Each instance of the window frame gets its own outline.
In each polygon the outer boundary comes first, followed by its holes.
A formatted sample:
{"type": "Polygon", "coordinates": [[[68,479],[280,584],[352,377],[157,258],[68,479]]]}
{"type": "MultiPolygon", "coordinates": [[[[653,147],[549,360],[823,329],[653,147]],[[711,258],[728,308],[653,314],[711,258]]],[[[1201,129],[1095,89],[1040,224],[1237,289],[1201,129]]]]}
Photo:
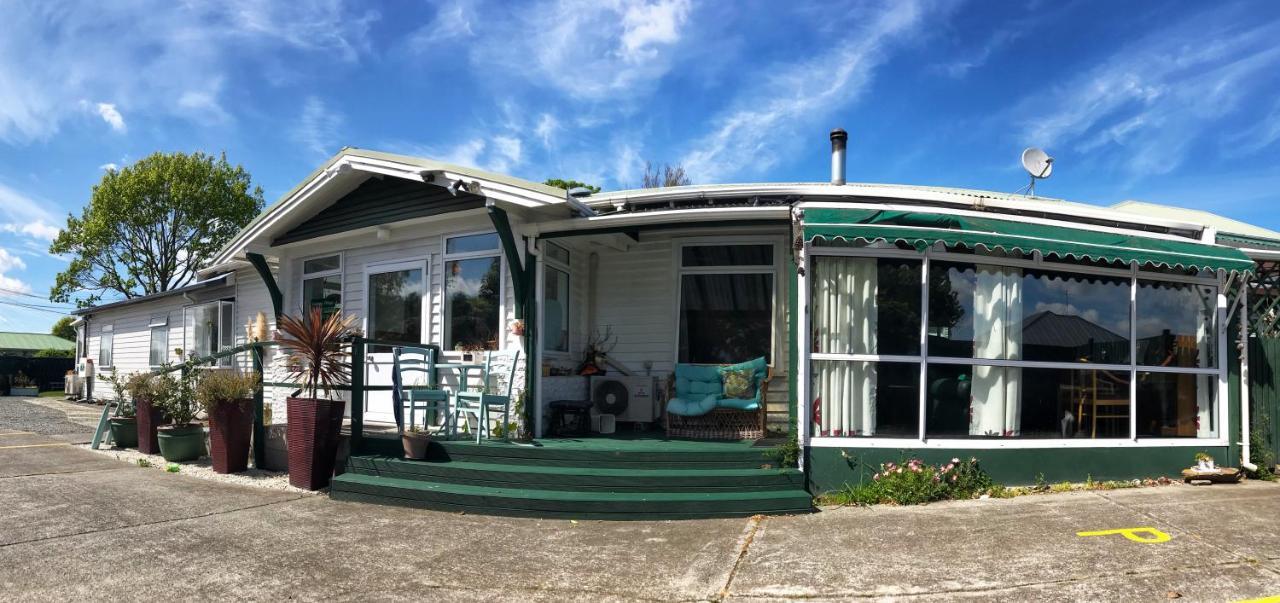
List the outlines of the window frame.
{"type": "Polygon", "coordinates": [[[485,234],[497,235],[497,231],[490,229],[446,234],[441,236],[440,287],[441,296],[440,300],[442,321],[440,343],[441,348],[446,354],[454,351],[448,346],[451,333],[451,317],[448,287],[448,266],[449,261],[496,257],[499,263],[499,287],[498,320],[497,330],[498,336],[498,351],[506,350],[507,346],[507,329],[504,323],[507,313],[507,291],[508,269],[500,237],[494,250],[489,250],[453,253],[448,253],[448,242],[452,239],[485,234]]]}
{"type": "Polygon", "coordinates": [[[573,251],[566,246],[552,241],[544,241],[543,246],[542,258],[544,263],[541,283],[538,332],[539,338],[543,345],[543,356],[559,359],[570,358],[573,349],[572,342],[573,331],[572,310],[572,288],[573,284],[571,264],[573,259],[573,251]],[[565,350],[554,350],[545,347],[545,304],[547,288],[547,275],[550,270],[556,270],[562,273],[568,286],[568,297],[565,301],[566,327],[565,350]],[[552,257],[547,251],[552,245],[565,251],[569,261],[562,262],[552,257]]]}
{"type": "Polygon", "coordinates": [[[680,316],[684,276],[688,274],[768,274],[772,276],[770,335],[769,352],[770,366],[776,367],[782,365],[778,340],[779,330],[787,327],[780,325],[783,301],[780,297],[782,289],[781,278],[782,246],[786,244],[786,239],[778,236],[756,235],[725,237],[708,236],[672,239],[673,254],[674,294],[672,302],[672,345],[672,364],[679,364],[681,344],[680,316]],[[686,247],[740,245],[767,245],[772,246],[773,262],[769,265],[737,266],[700,266],[684,267],[683,262],[683,251],[686,247]]]}
{"type": "Polygon", "coordinates": [[[171,348],[170,343],[171,327],[169,323],[170,319],[170,312],[161,313],[155,313],[150,316],[148,326],[149,330],[148,351],[148,365],[152,368],[157,368],[169,362],[171,348]],[[155,343],[156,331],[159,328],[163,328],[165,338],[164,357],[160,363],[156,363],[152,357],[151,353],[155,343]]]}
{"type": "Polygon", "coordinates": [[[429,295],[431,290],[430,281],[431,277],[429,256],[422,256],[414,258],[381,262],[365,263],[362,273],[364,294],[362,318],[362,330],[366,335],[371,333],[370,326],[370,319],[372,315],[372,290],[368,283],[373,275],[408,270],[419,269],[423,271],[421,292],[420,323],[420,342],[426,343],[431,341],[430,309],[432,302],[429,295]]]}
{"type": "Polygon", "coordinates": [[[99,337],[98,364],[97,369],[102,370],[114,370],[114,322],[102,324],[99,328],[99,337]],[[104,349],[109,357],[107,362],[103,362],[103,353],[104,349]],[[103,346],[104,339],[110,340],[105,347],[103,346]],[[110,333],[110,337],[105,337],[106,333],[110,333]]]}
{"type": "MultiPolygon", "coordinates": [[[[199,307],[212,305],[217,307],[218,331],[217,349],[212,351],[211,354],[216,354],[235,347],[235,338],[234,331],[227,330],[233,328],[235,324],[223,325],[225,314],[223,310],[226,305],[230,307],[231,322],[235,323],[235,302],[232,298],[211,300],[187,305],[182,308],[183,351],[185,359],[190,359],[194,357],[193,332],[187,328],[188,322],[188,313],[199,307]],[[224,341],[228,333],[231,333],[229,347],[224,341]]],[[[233,363],[233,356],[228,356],[219,360],[216,367],[221,368],[231,367],[233,363]]],[[[215,368],[215,366],[202,364],[199,368],[215,368]]]]}
{"type": "Polygon", "coordinates": [[[811,285],[804,270],[798,276],[798,296],[800,309],[798,341],[800,356],[798,386],[801,405],[797,427],[805,444],[815,447],[986,449],[1169,447],[1228,446],[1229,402],[1228,380],[1229,364],[1227,341],[1225,282],[1223,277],[1162,273],[1140,270],[1136,263],[1124,268],[1077,265],[1046,260],[1037,252],[1029,259],[957,253],[930,248],[923,251],[870,247],[856,248],[813,246],[806,242],[802,253],[807,265],[811,258],[826,256],[915,259],[922,262],[921,293],[922,306],[920,332],[920,355],[836,354],[812,352],[810,341],[813,318],[811,312],[811,285]],[[1130,359],[1128,364],[1114,364],[1026,361],[930,356],[928,350],[929,278],[932,261],[989,265],[1127,278],[1129,282],[1130,359]],[[1127,438],[1067,439],[999,438],[931,438],[927,436],[927,370],[931,364],[1081,370],[1108,370],[1125,372],[1129,377],[1129,434],[1127,438]],[[916,438],[822,436],[812,434],[812,360],[833,360],[919,363],[921,375],[918,397],[920,426],[916,438]],[[1161,282],[1186,283],[1213,287],[1216,291],[1216,334],[1217,366],[1212,368],[1146,366],[1137,363],[1137,289],[1139,280],[1161,282]],[[1137,437],[1137,374],[1145,372],[1217,376],[1213,398],[1217,435],[1213,437],[1141,438],[1137,437]]]}
{"type": "Polygon", "coordinates": [[[340,298],[337,312],[341,314],[346,303],[345,288],[345,253],[341,251],[310,255],[298,258],[298,264],[299,278],[297,282],[297,298],[299,302],[299,307],[304,311],[309,312],[310,307],[308,302],[305,298],[306,286],[306,281],[337,276],[339,286],[338,291],[340,298]],[[333,269],[308,272],[305,268],[307,261],[336,257],[339,265],[333,269]]]}

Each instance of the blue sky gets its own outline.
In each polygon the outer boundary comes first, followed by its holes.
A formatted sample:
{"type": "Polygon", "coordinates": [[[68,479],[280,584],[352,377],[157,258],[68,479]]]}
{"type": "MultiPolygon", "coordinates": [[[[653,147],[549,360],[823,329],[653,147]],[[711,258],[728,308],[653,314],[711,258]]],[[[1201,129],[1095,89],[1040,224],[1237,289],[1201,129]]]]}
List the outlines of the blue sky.
{"type": "MultiPolygon", "coordinates": [[[[275,4],[242,1],[180,3],[124,1],[104,3],[8,2],[5,35],[0,38],[0,289],[45,295],[65,261],[44,252],[68,212],[79,212],[105,168],[130,163],[156,150],[221,152],[250,170],[271,202],[343,145],[428,156],[536,179],[571,177],[613,189],[637,186],[645,161],[682,163],[696,182],[827,180],[828,130],[838,125],[850,131],[849,180],[1014,190],[1025,184],[1017,159],[1024,146],[1041,145],[1057,158],[1054,177],[1037,188],[1041,195],[1102,204],[1135,199],[1201,208],[1280,230],[1280,4],[1269,2],[977,2],[909,0],[878,2],[700,2],[689,0],[506,3],[481,1],[401,2],[306,0],[275,4]]],[[[0,330],[45,331],[57,315],[0,304],[0,330]]]]}

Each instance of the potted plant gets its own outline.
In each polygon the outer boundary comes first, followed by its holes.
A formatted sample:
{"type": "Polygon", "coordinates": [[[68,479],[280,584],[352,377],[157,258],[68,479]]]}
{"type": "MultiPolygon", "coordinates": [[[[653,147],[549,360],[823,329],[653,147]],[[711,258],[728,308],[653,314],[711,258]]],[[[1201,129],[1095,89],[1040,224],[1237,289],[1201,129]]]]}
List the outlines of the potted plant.
{"type": "Polygon", "coordinates": [[[418,425],[414,424],[407,427],[401,434],[402,444],[405,458],[412,459],[424,459],[431,440],[430,434],[422,429],[418,425]]]}
{"type": "Polygon", "coordinates": [[[259,383],[256,375],[242,373],[235,370],[211,370],[203,373],[197,381],[194,392],[196,401],[204,411],[209,423],[209,452],[214,471],[222,474],[246,471],[253,426],[252,395],[259,383]]]}
{"type": "Polygon", "coordinates": [[[1197,452],[1194,457],[1197,464],[1196,469],[1200,471],[1216,471],[1216,462],[1212,456],[1205,452],[1197,452]]]}
{"type": "Polygon", "coordinates": [[[18,371],[11,381],[9,395],[14,396],[29,396],[33,397],[38,395],[39,391],[36,383],[21,371],[18,371]]]}
{"type": "Polygon", "coordinates": [[[157,427],[165,422],[163,411],[159,406],[153,403],[155,396],[154,388],[157,377],[149,373],[134,373],[126,383],[126,388],[130,395],[135,412],[136,424],[136,444],[138,451],[147,454],[159,454],[157,427]]]}
{"type": "Polygon", "coordinates": [[[197,369],[189,359],[181,365],[181,369],[176,378],[173,371],[165,372],[155,379],[153,389],[153,403],[162,408],[167,424],[157,429],[157,438],[161,455],[169,462],[178,462],[198,459],[204,452],[204,428],[195,422],[196,414],[193,383],[197,369]]]}
{"type": "Polygon", "coordinates": [[[346,401],[320,397],[333,395],[339,386],[349,384],[351,367],[341,347],[342,342],[352,336],[354,317],[334,313],[326,319],[317,305],[301,317],[284,315],[279,318],[276,338],[288,359],[285,365],[291,378],[300,380],[304,397],[289,397],[286,401],[287,422],[286,431],[290,483],[297,487],[313,490],[327,486],[332,476],[346,401]]]}
{"type": "Polygon", "coordinates": [[[137,447],[138,437],[135,407],[130,395],[128,385],[136,376],[131,376],[127,379],[122,379],[119,374],[112,374],[103,376],[111,385],[116,396],[117,413],[109,419],[109,427],[112,439],[117,448],[137,447]]]}

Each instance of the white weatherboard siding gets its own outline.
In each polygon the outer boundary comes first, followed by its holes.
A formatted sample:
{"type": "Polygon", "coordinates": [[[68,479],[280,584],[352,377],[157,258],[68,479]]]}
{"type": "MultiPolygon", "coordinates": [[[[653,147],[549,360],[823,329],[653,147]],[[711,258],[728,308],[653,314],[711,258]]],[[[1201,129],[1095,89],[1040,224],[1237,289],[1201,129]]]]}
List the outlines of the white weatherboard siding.
{"type": "Polygon", "coordinates": [[[787,304],[789,280],[785,262],[791,261],[785,241],[787,229],[721,229],[714,231],[696,232],[682,231],[677,234],[644,231],[626,252],[597,246],[600,260],[596,286],[597,305],[595,329],[601,332],[609,328],[618,342],[610,355],[636,374],[645,374],[644,362],[652,362],[651,374],[664,378],[673,372],[677,354],[678,250],[682,242],[704,242],[722,238],[736,242],[762,237],[782,237],[774,242],[777,270],[774,275],[775,295],[774,341],[772,358],[773,374],[767,399],[770,428],[787,429],[788,395],[788,339],[787,304]]]}

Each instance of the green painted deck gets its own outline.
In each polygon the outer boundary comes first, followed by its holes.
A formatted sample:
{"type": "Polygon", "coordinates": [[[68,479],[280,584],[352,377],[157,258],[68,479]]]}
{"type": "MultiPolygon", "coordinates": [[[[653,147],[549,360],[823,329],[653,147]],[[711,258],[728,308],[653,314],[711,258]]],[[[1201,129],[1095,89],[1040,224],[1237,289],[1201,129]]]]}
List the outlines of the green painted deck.
{"type": "Polygon", "coordinates": [[[671,519],[805,513],[812,509],[803,474],[794,468],[781,469],[770,455],[771,443],[674,440],[643,434],[618,437],[543,439],[527,445],[498,441],[433,441],[425,460],[402,459],[399,439],[367,437],[361,450],[349,457],[344,474],[334,478],[330,496],[337,499],[483,514],[556,518],[599,519],[671,519]]]}

